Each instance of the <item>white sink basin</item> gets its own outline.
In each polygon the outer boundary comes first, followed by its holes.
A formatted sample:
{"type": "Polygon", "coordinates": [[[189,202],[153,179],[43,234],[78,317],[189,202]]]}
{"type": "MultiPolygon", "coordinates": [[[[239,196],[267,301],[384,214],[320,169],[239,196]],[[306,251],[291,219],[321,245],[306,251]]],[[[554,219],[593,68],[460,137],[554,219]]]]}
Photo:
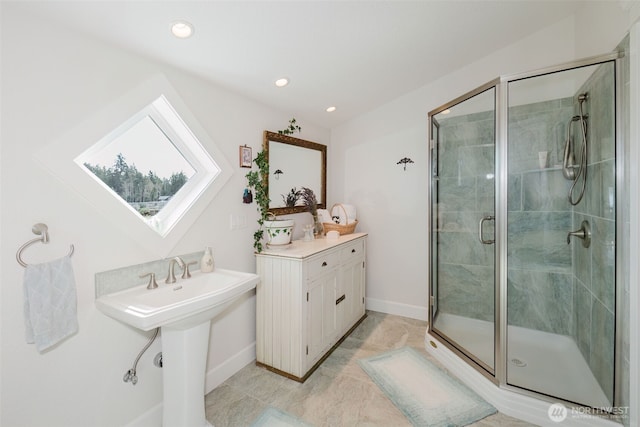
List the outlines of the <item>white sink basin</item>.
{"type": "Polygon", "coordinates": [[[149,289],[143,285],[100,297],[96,301],[97,308],[106,315],[127,324],[146,331],[157,327],[161,328],[163,371],[163,427],[210,426],[206,419],[204,400],[205,377],[211,320],[242,294],[256,287],[260,277],[254,274],[218,269],[211,273],[195,272],[190,279],[180,279],[174,284],[161,284],[155,289],[149,289]]]}
{"type": "Polygon", "coordinates": [[[211,319],[236,298],[246,292],[256,287],[260,277],[254,274],[221,269],[217,269],[211,273],[205,273],[195,272],[190,279],[179,279],[175,284],[167,284],[161,283],[158,288],[149,290],[143,285],[100,297],[96,301],[97,308],[106,315],[127,324],[146,331],[159,327],[170,327],[176,329],[184,329],[202,322],[211,319]]]}

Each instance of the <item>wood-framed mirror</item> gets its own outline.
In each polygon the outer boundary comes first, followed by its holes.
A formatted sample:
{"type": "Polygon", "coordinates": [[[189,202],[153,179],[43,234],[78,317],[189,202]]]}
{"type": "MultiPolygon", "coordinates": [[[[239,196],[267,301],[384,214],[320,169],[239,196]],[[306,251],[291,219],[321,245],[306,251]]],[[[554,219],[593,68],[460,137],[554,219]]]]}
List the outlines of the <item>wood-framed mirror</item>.
{"type": "Polygon", "coordinates": [[[310,188],[316,196],[319,210],[326,208],[326,174],[327,146],[325,145],[297,138],[268,131],[264,131],[263,138],[263,147],[269,164],[268,193],[270,200],[269,211],[277,215],[305,212],[307,210],[301,199],[295,198],[295,192],[304,187],[310,188]]]}

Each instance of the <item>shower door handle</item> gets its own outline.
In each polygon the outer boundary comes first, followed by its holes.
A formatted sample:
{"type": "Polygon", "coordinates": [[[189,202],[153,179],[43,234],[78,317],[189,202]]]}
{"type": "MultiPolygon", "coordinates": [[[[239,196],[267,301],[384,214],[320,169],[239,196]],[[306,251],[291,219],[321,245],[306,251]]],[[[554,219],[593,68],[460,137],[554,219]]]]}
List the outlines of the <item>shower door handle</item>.
{"type": "Polygon", "coordinates": [[[483,235],[483,231],[484,223],[487,221],[491,221],[495,219],[495,217],[491,215],[482,218],[479,223],[478,229],[478,233],[479,239],[482,244],[487,244],[487,245],[495,243],[494,239],[488,240],[484,239],[483,235]]]}

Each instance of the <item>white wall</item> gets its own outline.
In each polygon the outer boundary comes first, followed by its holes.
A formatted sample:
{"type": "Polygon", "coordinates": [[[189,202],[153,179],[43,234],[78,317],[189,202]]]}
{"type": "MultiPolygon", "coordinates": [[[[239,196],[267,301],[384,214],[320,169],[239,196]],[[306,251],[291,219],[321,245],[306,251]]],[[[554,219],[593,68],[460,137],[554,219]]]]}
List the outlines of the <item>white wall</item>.
{"type": "Polygon", "coordinates": [[[576,58],[588,57],[613,50],[629,31],[632,25],[640,15],[640,2],[632,1],[616,0],[618,1],[591,1],[577,12],[575,18],[575,40],[576,58]]]}
{"type": "MultiPolygon", "coordinates": [[[[263,129],[276,130],[285,127],[290,117],[176,70],[108,46],[20,13],[6,2],[2,6],[2,98],[1,161],[2,195],[1,301],[1,426],[114,426],[126,424],[162,402],[161,371],[151,365],[153,357],[161,348],[157,342],[142,358],[138,367],[139,382],[135,387],[121,380],[148,336],[102,315],[94,307],[94,273],[152,260],[126,230],[107,220],[89,204],[37,164],[34,154],[155,73],[163,72],[211,138],[221,148],[234,170],[234,175],[173,250],[172,254],[190,253],[212,245],[217,266],[254,272],[255,266],[252,244],[257,205],[242,205],[242,192],[246,184],[244,176],[248,170],[238,167],[238,146],[248,144],[256,152],[260,149],[263,129]],[[64,255],[72,242],[76,249],[73,259],[78,293],[79,333],[48,352],[40,355],[33,346],[25,343],[22,310],[22,268],[15,261],[15,252],[22,243],[34,237],[30,230],[35,222],[47,222],[52,243],[30,247],[25,256],[30,262],[41,261],[64,255]],[[230,214],[246,215],[249,226],[243,230],[230,231],[230,214]]],[[[255,295],[249,295],[213,324],[208,368],[210,385],[225,379],[225,368],[238,363],[248,363],[255,355],[255,295]]],[[[304,122],[304,137],[325,144],[329,143],[329,131],[304,122]]]]}
{"type": "Polygon", "coordinates": [[[334,199],[355,204],[358,208],[361,230],[370,232],[367,269],[367,307],[426,320],[428,297],[427,199],[427,161],[428,142],[427,115],[429,111],[501,75],[536,69],[573,59],[574,52],[573,41],[574,23],[572,18],[568,18],[465,67],[333,130],[330,158],[335,174],[329,188],[334,199]],[[406,173],[396,162],[407,155],[416,163],[408,165],[406,173]]]}

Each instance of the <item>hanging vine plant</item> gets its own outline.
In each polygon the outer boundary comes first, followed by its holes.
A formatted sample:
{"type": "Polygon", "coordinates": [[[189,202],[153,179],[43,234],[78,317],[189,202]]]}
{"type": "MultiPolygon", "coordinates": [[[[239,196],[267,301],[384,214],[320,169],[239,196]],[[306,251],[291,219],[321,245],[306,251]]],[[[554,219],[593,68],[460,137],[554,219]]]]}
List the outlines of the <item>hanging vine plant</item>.
{"type": "Polygon", "coordinates": [[[289,122],[289,126],[283,130],[278,130],[278,133],[282,135],[291,135],[295,133],[296,132],[301,132],[301,128],[300,126],[295,123],[297,123],[295,118],[292,118],[289,122]]]}
{"type": "Polygon", "coordinates": [[[270,200],[268,194],[268,182],[269,166],[266,152],[263,150],[258,153],[253,161],[259,169],[250,171],[246,175],[248,182],[248,187],[253,189],[255,194],[254,200],[257,202],[257,209],[260,215],[258,219],[259,228],[254,233],[254,247],[257,253],[262,252],[263,244],[262,245],[264,234],[263,225],[269,216],[269,206],[270,200]]]}
{"type": "MultiPolygon", "coordinates": [[[[270,201],[268,193],[268,187],[269,165],[267,152],[264,149],[257,153],[256,157],[253,161],[257,166],[257,170],[253,170],[247,173],[248,187],[254,190],[254,199],[257,204],[257,209],[259,213],[258,223],[259,227],[254,233],[254,247],[257,253],[262,252],[263,248],[264,231],[263,227],[266,220],[268,220],[270,215],[269,208],[270,201]]],[[[277,131],[280,135],[290,135],[296,132],[301,132],[301,128],[297,123],[295,118],[289,119],[289,125],[286,129],[277,131]]]]}

